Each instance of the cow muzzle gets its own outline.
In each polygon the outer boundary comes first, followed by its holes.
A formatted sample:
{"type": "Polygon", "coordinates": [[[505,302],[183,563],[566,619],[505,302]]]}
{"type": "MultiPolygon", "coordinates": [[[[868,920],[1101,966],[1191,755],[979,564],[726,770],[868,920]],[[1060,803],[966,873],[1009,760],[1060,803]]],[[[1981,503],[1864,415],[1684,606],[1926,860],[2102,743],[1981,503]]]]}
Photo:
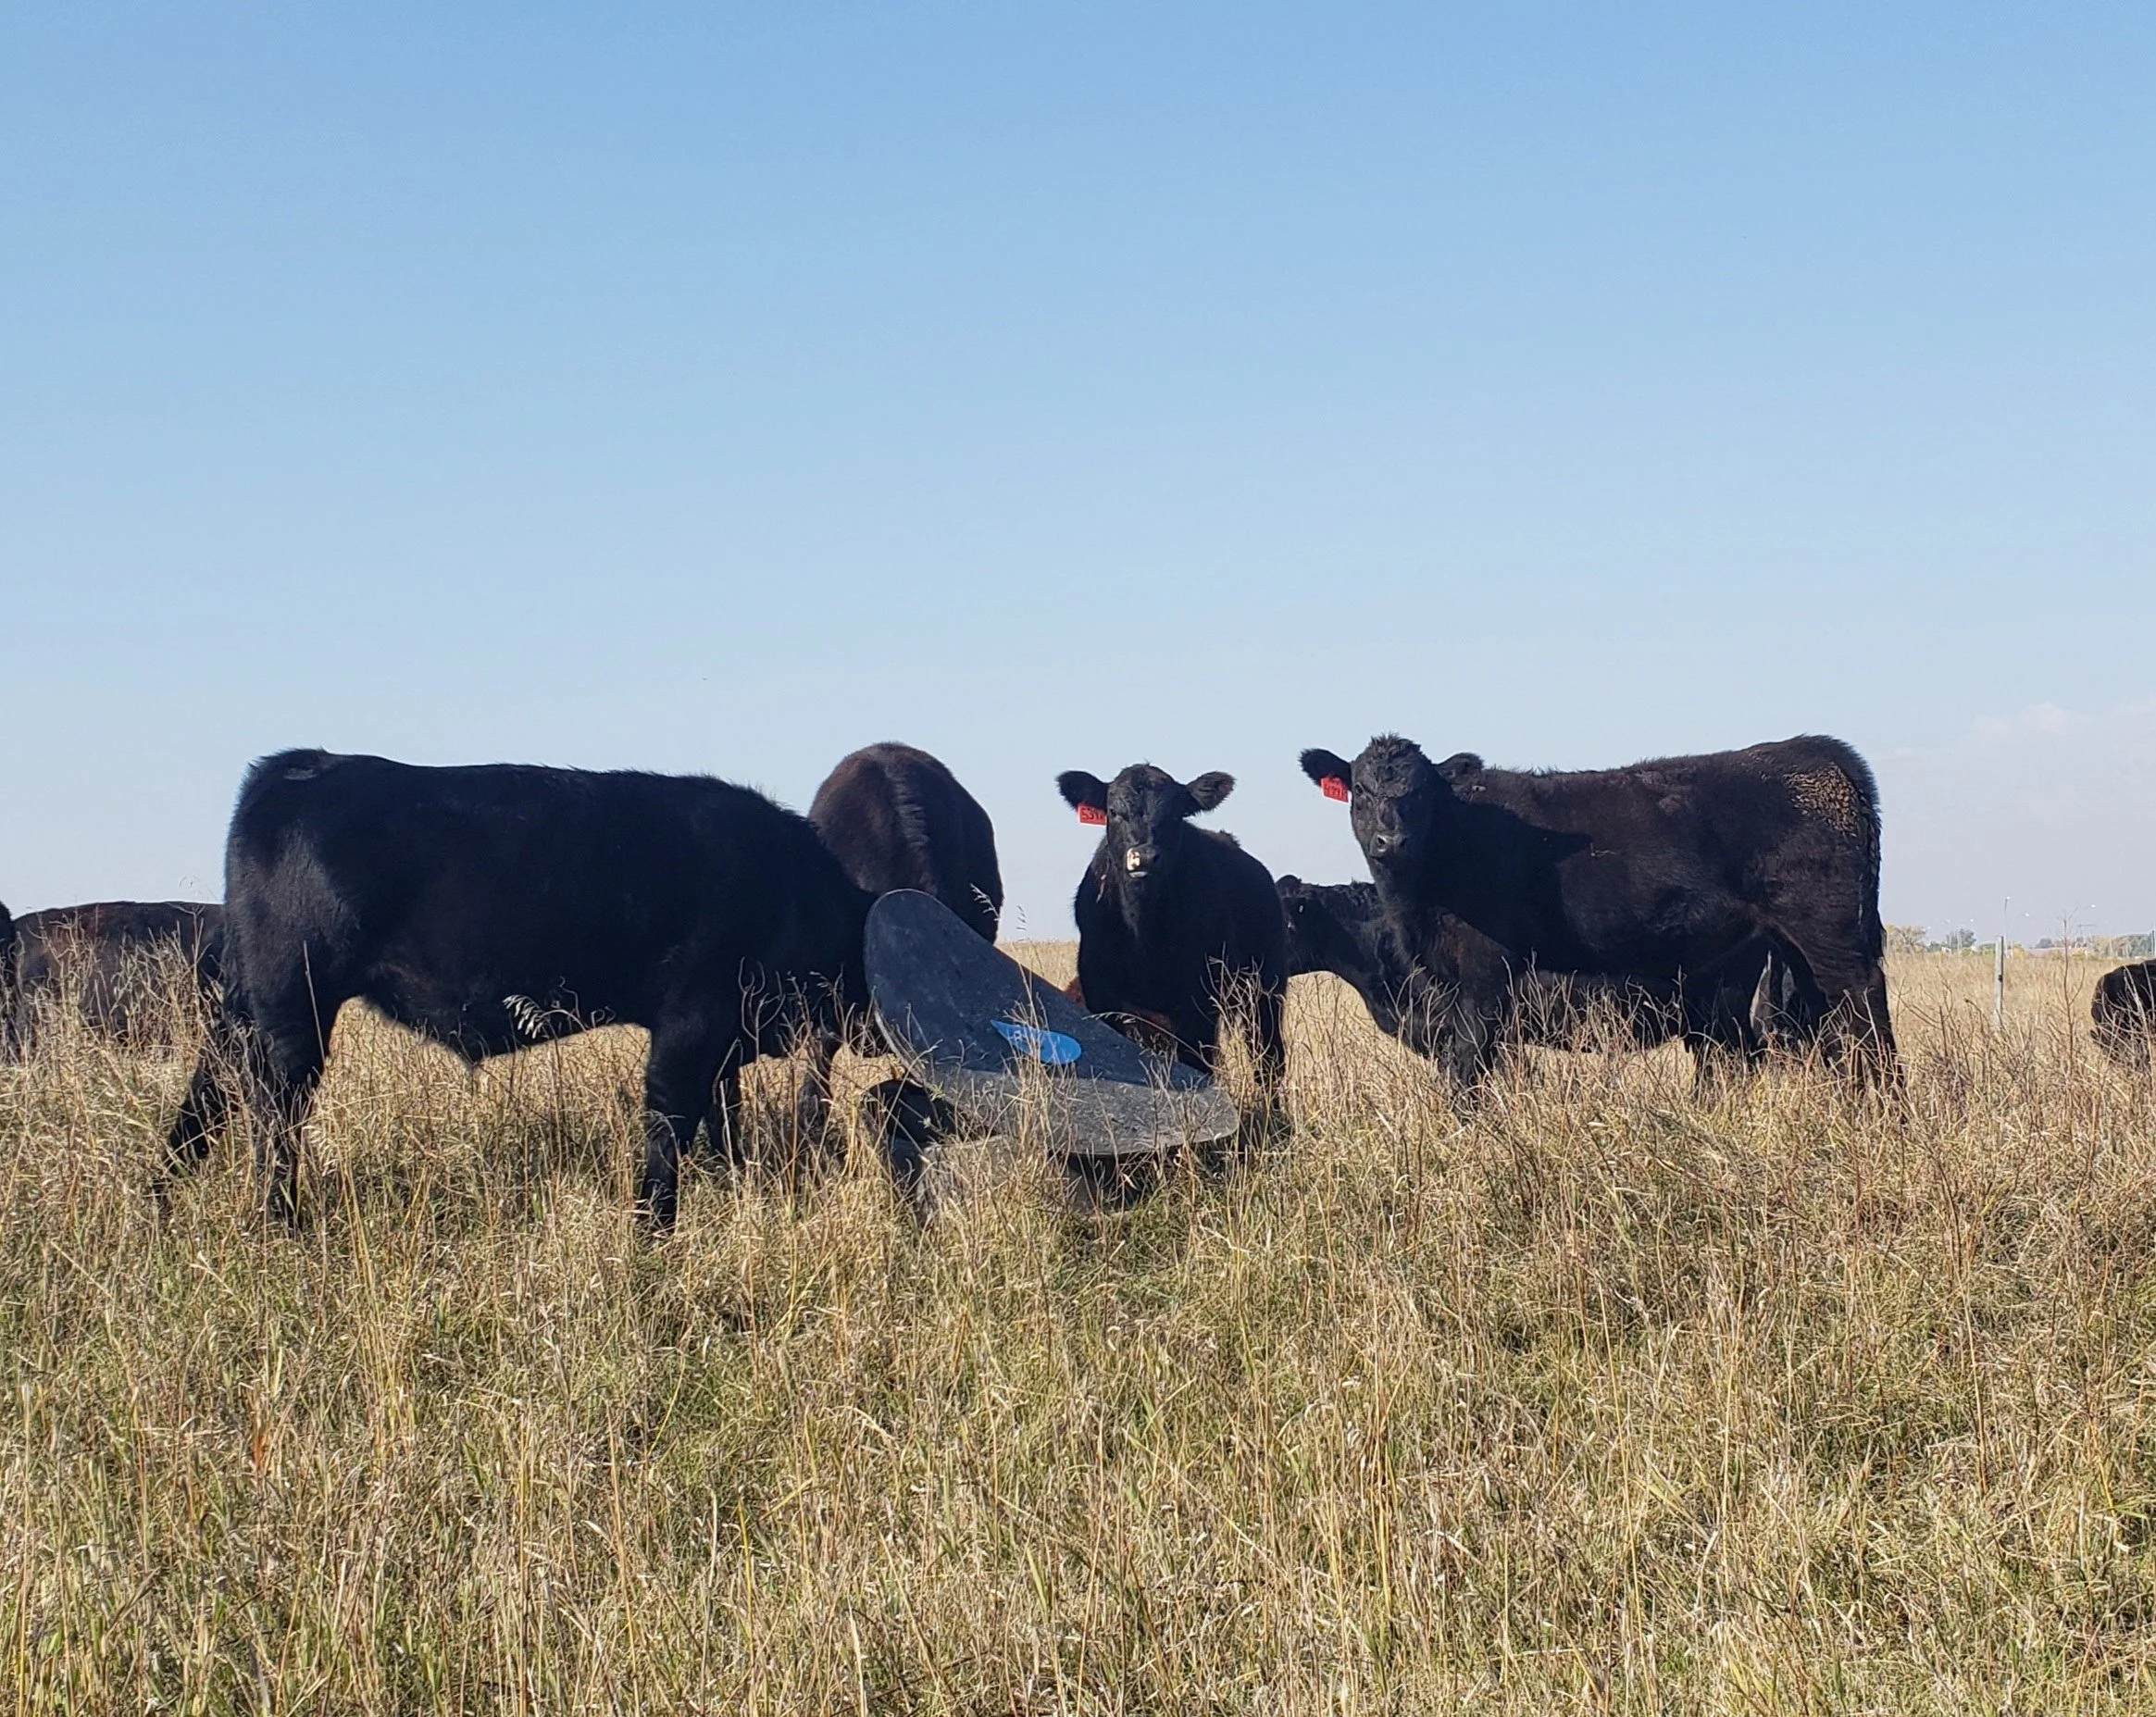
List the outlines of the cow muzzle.
{"type": "Polygon", "coordinates": [[[1157,861],[1157,850],[1150,847],[1135,847],[1126,848],[1124,855],[1124,873],[1128,879],[1140,880],[1150,876],[1157,861]]]}

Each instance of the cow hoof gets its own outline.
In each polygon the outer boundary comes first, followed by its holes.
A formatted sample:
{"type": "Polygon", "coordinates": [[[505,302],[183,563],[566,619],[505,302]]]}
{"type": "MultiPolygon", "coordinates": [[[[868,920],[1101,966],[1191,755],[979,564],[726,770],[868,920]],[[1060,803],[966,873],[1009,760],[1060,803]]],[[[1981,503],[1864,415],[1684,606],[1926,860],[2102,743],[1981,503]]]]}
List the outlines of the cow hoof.
{"type": "Polygon", "coordinates": [[[862,1095],[859,1113],[864,1130],[879,1144],[896,1189],[917,1212],[921,1207],[924,1171],[929,1148],[957,1131],[960,1120],[950,1103],[911,1079],[892,1078],[879,1083],[862,1095]]]}

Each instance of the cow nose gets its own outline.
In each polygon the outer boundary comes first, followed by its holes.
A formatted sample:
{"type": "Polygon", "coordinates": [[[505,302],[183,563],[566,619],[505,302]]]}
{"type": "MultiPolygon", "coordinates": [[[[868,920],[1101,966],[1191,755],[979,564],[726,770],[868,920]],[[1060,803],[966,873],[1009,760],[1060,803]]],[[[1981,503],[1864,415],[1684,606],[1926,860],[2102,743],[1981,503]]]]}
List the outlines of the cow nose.
{"type": "Polygon", "coordinates": [[[1392,852],[1397,843],[1394,837],[1387,833],[1377,832],[1371,835],[1368,846],[1369,854],[1373,857],[1387,857],[1392,852]]]}
{"type": "Polygon", "coordinates": [[[1157,855],[1154,848],[1134,846],[1126,850],[1125,861],[1127,871],[1135,874],[1140,874],[1150,868],[1157,855]]]}

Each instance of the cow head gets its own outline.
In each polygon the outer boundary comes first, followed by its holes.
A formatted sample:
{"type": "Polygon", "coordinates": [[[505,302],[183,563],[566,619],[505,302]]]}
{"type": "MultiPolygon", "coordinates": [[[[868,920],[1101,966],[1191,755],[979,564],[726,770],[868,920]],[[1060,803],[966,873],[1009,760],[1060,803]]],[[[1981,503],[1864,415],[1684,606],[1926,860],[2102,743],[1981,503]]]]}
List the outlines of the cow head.
{"type": "Polygon", "coordinates": [[[1337,969],[1343,939],[1342,929],[1329,905],[1325,889],[1288,874],[1277,878],[1276,884],[1287,927],[1288,969],[1291,975],[1337,969]]]}
{"type": "Polygon", "coordinates": [[[1439,822],[1454,801],[1454,785],[1481,768],[1480,760],[1465,753],[1434,765],[1415,742],[1393,734],[1375,737],[1352,763],[1321,748],[1304,751],[1300,761],[1304,772],[1331,797],[1349,796],[1353,830],[1375,876],[1402,877],[1414,874],[1426,863],[1439,822]]]}
{"type": "Polygon", "coordinates": [[[1173,870],[1187,838],[1186,819],[1220,805],[1233,790],[1234,778],[1219,771],[1204,774],[1185,784],[1149,764],[1127,767],[1108,783],[1085,771],[1068,771],[1058,777],[1058,790],[1084,820],[1103,825],[1102,853],[1107,881],[1135,898],[1173,870]]]}

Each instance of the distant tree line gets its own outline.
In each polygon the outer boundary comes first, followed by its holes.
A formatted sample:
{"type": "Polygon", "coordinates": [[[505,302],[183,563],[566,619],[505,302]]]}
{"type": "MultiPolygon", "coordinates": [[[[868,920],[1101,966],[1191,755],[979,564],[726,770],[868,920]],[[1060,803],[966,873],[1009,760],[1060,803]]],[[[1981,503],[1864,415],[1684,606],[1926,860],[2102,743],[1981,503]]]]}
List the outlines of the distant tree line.
{"type": "MultiPolygon", "coordinates": [[[[1893,954],[1935,953],[1972,954],[1992,951],[1996,939],[1979,939],[1972,928],[1958,928],[1933,941],[1925,926],[1885,925],[1887,952],[1893,954]]],[[[2045,938],[2033,944],[2034,951],[2086,952],[2095,957],[2120,959],[2141,959],[2156,957],[2156,931],[2120,935],[2087,935],[2059,939],[2045,938]]]]}

